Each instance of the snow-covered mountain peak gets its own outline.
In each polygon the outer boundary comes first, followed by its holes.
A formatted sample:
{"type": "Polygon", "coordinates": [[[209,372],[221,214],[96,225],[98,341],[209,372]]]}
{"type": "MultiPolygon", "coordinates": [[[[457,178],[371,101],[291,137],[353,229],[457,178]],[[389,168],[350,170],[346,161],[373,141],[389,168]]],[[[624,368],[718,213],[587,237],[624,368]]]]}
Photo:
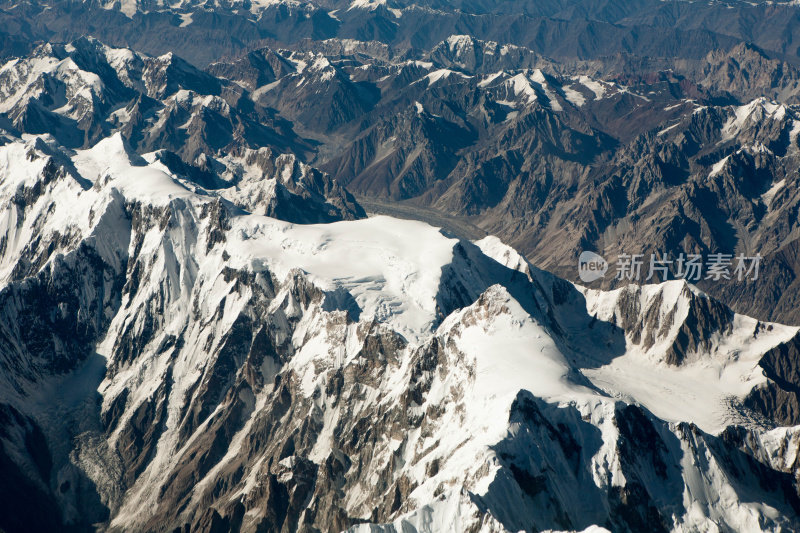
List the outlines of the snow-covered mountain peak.
{"type": "Polygon", "coordinates": [[[477,245],[484,254],[504,266],[524,274],[530,278],[532,265],[518,251],[507,245],[495,236],[490,235],[474,243],[477,245]]]}
{"type": "MultiPolygon", "coordinates": [[[[725,339],[735,330],[743,329],[750,332],[754,343],[778,344],[794,335],[797,329],[773,324],[764,324],[759,321],[737,315],[684,280],[672,280],[660,284],[644,285],[631,285],[609,292],[583,289],[589,313],[598,319],[618,325],[625,331],[629,342],[637,346],[643,355],[671,365],[682,365],[696,361],[708,354],[721,358],[741,358],[749,349],[752,343],[745,339],[741,342],[725,339]],[[725,351],[724,346],[727,341],[735,349],[730,353],[725,351]]],[[[763,353],[764,345],[755,348],[756,352],[763,353]]]]}
{"type": "Polygon", "coordinates": [[[174,198],[192,198],[192,195],[169,175],[147,164],[144,159],[132,152],[119,132],[99,142],[92,148],[78,151],[73,159],[75,165],[81,175],[93,182],[103,181],[102,185],[120,189],[126,197],[133,201],[141,201],[156,205],[170,202],[174,198]]]}
{"type": "Polygon", "coordinates": [[[446,40],[449,50],[458,54],[463,53],[474,47],[475,39],[468,35],[451,35],[446,40]]]}
{"type": "Polygon", "coordinates": [[[772,128],[774,123],[782,124],[788,121],[791,125],[793,118],[792,113],[786,105],[775,102],[763,97],[760,97],[740,106],[730,108],[730,116],[722,128],[723,140],[729,140],[742,136],[743,131],[750,129],[760,130],[772,128]]]}
{"type": "Polygon", "coordinates": [[[367,220],[318,226],[292,226],[276,227],[272,221],[245,218],[233,227],[241,237],[230,243],[232,256],[240,258],[268,257],[277,271],[288,272],[294,265],[301,266],[311,277],[331,289],[342,287],[354,296],[364,316],[386,322],[411,339],[429,333],[437,318],[437,299],[443,268],[452,261],[455,240],[446,238],[436,229],[421,223],[374,216],[367,220]]]}

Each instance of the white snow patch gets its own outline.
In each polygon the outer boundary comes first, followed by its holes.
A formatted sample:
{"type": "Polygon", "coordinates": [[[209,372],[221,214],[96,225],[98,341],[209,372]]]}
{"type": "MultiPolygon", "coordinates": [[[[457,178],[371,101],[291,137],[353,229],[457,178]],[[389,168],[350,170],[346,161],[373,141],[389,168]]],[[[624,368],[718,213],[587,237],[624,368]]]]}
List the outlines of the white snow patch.
{"type": "Polygon", "coordinates": [[[466,35],[450,35],[446,40],[446,42],[450,51],[460,53],[464,51],[473,47],[473,40],[470,36],[466,35]]]}
{"type": "Polygon", "coordinates": [[[478,83],[478,87],[486,87],[492,83],[493,81],[502,76],[505,75],[505,71],[499,71],[489,75],[478,83]]]}
{"type": "Polygon", "coordinates": [[[711,170],[708,176],[710,178],[715,176],[719,174],[724,168],[730,159],[730,154],[713,165],[711,170]]]}
{"type": "Polygon", "coordinates": [[[586,87],[595,94],[595,99],[602,99],[607,91],[607,87],[603,83],[594,80],[584,75],[578,76],[578,82],[582,85],[586,87]]]}
{"type": "Polygon", "coordinates": [[[186,27],[193,23],[193,13],[183,13],[185,14],[180,14],[181,22],[179,26],[180,27],[186,27]]]}
{"type": "Polygon", "coordinates": [[[786,183],[786,179],[785,178],[772,184],[770,188],[760,196],[762,203],[768,207],[771,205],[772,201],[777,193],[784,187],[786,183]]]}
{"type": "Polygon", "coordinates": [[[583,94],[578,91],[574,90],[571,85],[566,86],[562,87],[565,97],[568,101],[577,107],[581,107],[585,104],[586,100],[583,94]]]}
{"type": "Polygon", "coordinates": [[[230,241],[228,247],[242,267],[265,260],[281,275],[286,275],[290,269],[300,265],[321,286],[343,287],[353,295],[366,316],[373,316],[390,324],[409,338],[414,339],[429,331],[436,316],[436,299],[442,268],[451,261],[456,240],[446,238],[435,228],[423,223],[380,216],[358,221],[316,225],[295,226],[272,219],[251,215],[236,219],[233,232],[235,239],[230,241]]]}
{"type": "Polygon", "coordinates": [[[120,133],[115,134],[99,142],[93,148],[78,151],[72,160],[83,177],[94,181],[107,179],[127,195],[153,204],[160,205],[168,202],[174,198],[188,198],[194,195],[174,180],[171,176],[146,164],[135,165],[131,162],[131,158],[124,146],[124,142],[120,133]]]}
{"type": "Polygon", "coordinates": [[[729,140],[735,137],[749,121],[755,121],[760,122],[768,120],[781,120],[786,114],[786,107],[762,97],[754,100],[744,105],[733,108],[733,115],[722,128],[722,142],[729,140]]]}
{"type": "Polygon", "coordinates": [[[386,4],[386,0],[355,0],[349,5],[348,11],[354,9],[358,9],[375,10],[380,6],[386,4]]]}
{"type": "Polygon", "coordinates": [[[666,127],[661,130],[657,133],[657,136],[662,136],[680,125],[680,122],[676,122],[676,123],[666,127]]]}
{"type": "Polygon", "coordinates": [[[461,73],[457,72],[447,69],[439,69],[427,74],[423,79],[428,79],[428,86],[432,85],[441,80],[447,79],[451,76],[455,75],[462,78],[466,79],[472,77],[461,73]]]}
{"type": "Polygon", "coordinates": [[[511,78],[505,82],[513,91],[515,96],[522,96],[526,98],[527,103],[532,103],[537,100],[537,95],[529,79],[524,74],[520,73],[511,78]]]}

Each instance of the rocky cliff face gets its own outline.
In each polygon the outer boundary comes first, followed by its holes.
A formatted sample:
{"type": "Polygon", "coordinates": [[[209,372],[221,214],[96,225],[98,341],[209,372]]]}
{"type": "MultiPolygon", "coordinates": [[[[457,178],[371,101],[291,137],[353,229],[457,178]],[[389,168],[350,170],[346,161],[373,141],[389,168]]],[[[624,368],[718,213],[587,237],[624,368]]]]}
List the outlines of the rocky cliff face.
{"type": "MultiPolygon", "coordinates": [[[[255,214],[174,173],[157,158],[139,158],[116,136],[88,150],[70,151],[47,139],[9,139],[1,149],[3,206],[1,353],[0,459],[16,490],[3,482],[2,528],[9,531],[71,527],[123,531],[330,531],[471,530],[498,531],[579,530],[595,525],[614,530],[701,530],[718,523],[735,530],[797,528],[796,436],[780,414],[771,420],[750,399],[766,388],[792,393],[796,377],[780,355],[793,346],[796,329],[742,317],[688,286],[676,282],[609,292],[585,290],[536,269],[494,237],[473,243],[450,238],[428,225],[384,217],[302,226],[255,214]],[[50,511],[22,523],[17,511],[34,507],[50,511]]],[[[299,203],[309,216],[318,204],[299,203]]]]}

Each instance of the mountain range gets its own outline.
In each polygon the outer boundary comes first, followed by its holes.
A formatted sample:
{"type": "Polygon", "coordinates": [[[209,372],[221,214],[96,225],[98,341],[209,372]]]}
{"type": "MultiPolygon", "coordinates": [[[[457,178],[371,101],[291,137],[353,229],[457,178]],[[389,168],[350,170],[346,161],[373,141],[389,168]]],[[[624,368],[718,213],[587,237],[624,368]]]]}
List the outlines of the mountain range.
{"type": "Polygon", "coordinates": [[[793,48],[800,8],[791,2],[436,1],[65,0],[0,3],[0,503],[0,531],[332,531],[365,532],[646,531],[791,531],[800,529],[800,246],[798,169],[800,165],[800,49],[793,48]],[[678,279],[676,271],[647,280],[615,279],[612,267],[627,255],[719,254],[761,256],[757,279],[678,279]],[[603,256],[611,267],[605,278],[579,282],[578,257],[585,250],[603,256]]]}
{"type": "Polygon", "coordinates": [[[457,225],[500,236],[539,266],[576,281],[575,259],[581,250],[593,249],[612,262],[623,253],[758,253],[764,257],[762,278],[751,284],[701,283],[701,287],[736,310],[763,319],[797,324],[796,200],[793,187],[798,163],[797,122],[794,106],[799,71],[750,45],[740,45],[728,53],[710,52],[701,72],[696,64],[676,59],[674,69],[633,77],[630,65],[562,64],[525,48],[455,35],[414,59],[395,55],[383,44],[328,40],[296,50],[263,48],[236,59],[213,62],[204,72],[172,54],[153,57],[84,37],[66,45],[43,44],[26,57],[9,61],[0,72],[1,114],[11,132],[51,135],[68,148],[88,147],[118,131],[138,154],[157,152],[161,161],[209,188],[225,187],[240,178],[249,161],[289,157],[296,173],[313,172],[316,191],[346,197],[347,191],[332,191],[334,181],[371,202],[406,206],[421,213],[451,216],[457,225]],[[760,77],[777,79],[771,98],[756,96],[760,77]],[[753,82],[733,86],[725,81],[732,78],[753,82]]]}
{"type": "MultiPolygon", "coordinates": [[[[227,190],[208,190],[176,174],[155,157],[139,157],[118,133],[87,149],[71,150],[41,136],[7,140],[0,150],[3,174],[2,311],[2,398],[3,528],[7,531],[102,527],[111,531],[236,530],[468,531],[579,530],[595,525],[613,530],[699,530],[721,524],[730,529],[794,529],[800,505],[795,486],[798,411],[796,358],[799,329],[743,317],[682,281],[605,291],[580,288],[536,268],[494,236],[471,242],[450,237],[425,223],[339,212],[341,221],[312,225],[294,224],[244,209],[227,190]]],[[[324,204],[302,204],[304,213],[330,214],[324,204]]],[[[263,202],[299,202],[287,193],[263,202]]],[[[282,176],[264,179],[279,186],[282,176]]]]}

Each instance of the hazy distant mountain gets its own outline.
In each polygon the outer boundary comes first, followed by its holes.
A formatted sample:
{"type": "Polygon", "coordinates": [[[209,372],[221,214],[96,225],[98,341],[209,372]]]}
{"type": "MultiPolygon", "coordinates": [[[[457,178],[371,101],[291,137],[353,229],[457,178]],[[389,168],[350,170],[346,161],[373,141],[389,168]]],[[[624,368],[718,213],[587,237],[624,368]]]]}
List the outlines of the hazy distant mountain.
{"type": "Polygon", "coordinates": [[[715,48],[729,49],[744,41],[796,59],[799,52],[789,44],[797,41],[797,7],[790,3],[733,1],[708,3],[647,0],[619,5],[600,0],[581,0],[544,2],[524,0],[505,1],[434,2],[322,0],[314,1],[278,0],[182,0],[174,3],[157,0],[48,0],[44,2],[5,1],[0,6],[0,15],[7,37],[1,41],[5,55],[18,53],[30,39],[67,42],[87,33],[111,45],[128,47],[157,56],[172,51],[201,67],[221,56],[238,53],[265,42],[294,43],[307,38],[316,40],[334,37],[361,40],[377,40],[402,49],[428,49],[452,34],[469,34],[478,38],[529,47],[540,53],[563,60],[601,58],[621,53],[639,56],[699,59],[715,48]]]}

